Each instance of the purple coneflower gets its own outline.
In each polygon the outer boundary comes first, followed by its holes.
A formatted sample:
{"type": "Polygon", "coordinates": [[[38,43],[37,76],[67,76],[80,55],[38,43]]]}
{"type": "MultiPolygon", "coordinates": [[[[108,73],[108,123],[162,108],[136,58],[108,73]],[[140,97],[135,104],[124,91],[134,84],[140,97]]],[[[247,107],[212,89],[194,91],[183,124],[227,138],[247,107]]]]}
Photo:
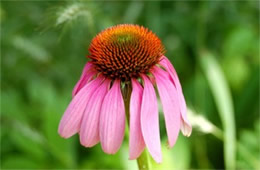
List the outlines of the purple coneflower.
{"type": "Polygon", "coordinates": [[[163,109],[168,139],[168,143],[171,148],[174,145],[178,136],[180,129],[185,136],[190,136],[192,129],[186,115],[186,105],[182,90],[176,71],[170,62],[164,55],[164,48],[159,38],[153,33],[142,26],[125,24],[111,27],[101,32],[93,39],[89,49],[90,55],[87,57],[91,60],[85,65],[80,79],[73,90],[73,98],[61,119],[58,132],[63,138],[68,138],[77,133],[79,133],[81,144],[86,147],[91,147],[100,142],[102,147],[103,151],[109,154],[115,154],[119,149],[122,143],[124,137],[126,117],[128,118],[130,130],[129,143],[129,158],[134,159],[138,158],[146,146],[154,160],[158,163],[162,161],[161,147],[159,127],[159,119],[157,99],[155,88],[157,87],[158,93],[160,97],[163,109]],[[130,89],[129,99],[122,93],[126,88],[130,89]],[[129,111],[129,115],[125,115],[129,111]]]}

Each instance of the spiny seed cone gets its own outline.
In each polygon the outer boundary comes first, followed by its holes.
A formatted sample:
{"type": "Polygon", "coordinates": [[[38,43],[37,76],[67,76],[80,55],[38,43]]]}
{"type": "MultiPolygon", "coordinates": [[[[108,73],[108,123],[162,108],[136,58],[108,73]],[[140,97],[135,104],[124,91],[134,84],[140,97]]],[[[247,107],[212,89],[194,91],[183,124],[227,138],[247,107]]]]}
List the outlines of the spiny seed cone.
{"type": "Polygon", "coordinates": [[[146,28],[136,25],[124,24],[111,27],[105,30],[100,33],[93,39],[89,49],[90,54],[88,57],[92,59],[93,64],[95,65],[97,70],[112,79],[119,78],[123,81],[130,80],[131,77],[139,77],[139,73],[147,73],[152,66],[158,63],[160,58],[164,53],[164,48],[159,38],[153,33],[146,28]]]}

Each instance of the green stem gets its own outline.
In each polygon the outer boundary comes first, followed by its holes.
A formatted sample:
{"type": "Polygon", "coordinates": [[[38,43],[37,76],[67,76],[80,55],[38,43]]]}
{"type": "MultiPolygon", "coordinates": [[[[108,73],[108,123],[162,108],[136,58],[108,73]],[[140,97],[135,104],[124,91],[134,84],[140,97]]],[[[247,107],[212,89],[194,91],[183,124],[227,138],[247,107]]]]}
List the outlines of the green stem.
{"type": "MultiPolygon", "coordinates": [[[[126,117],[127,119],[128,125],[129,127],[130,117],[129,107],[130,105],[130,99],[132,90],[131,83],[126,81],[122,88],[122,92],[124,101],[126,117]]],[[[149,159],[150,159],[149,154],[146,149],[143,152],[137,159],[138,166],[139,170],[147,170],[151,169],[151,165],[149,159]]]]}
{"type": "Polygon", "coordinates": [[[132,90],[131,83],[129,82],[125,82],[122,88],[122,93],[124,101],[125,108],[125,112],[128,125],[129,128],[130,116],[130,107],[129,109],[130,103],[131,92],[132,90]]]}
{"type": "Polygon", "coordinates": [[[143,151],[143,152],[137,159],[138,166],[139,170],[149,170],[151,169],[150,158],[149,154],[146,149],[143,151]]]}

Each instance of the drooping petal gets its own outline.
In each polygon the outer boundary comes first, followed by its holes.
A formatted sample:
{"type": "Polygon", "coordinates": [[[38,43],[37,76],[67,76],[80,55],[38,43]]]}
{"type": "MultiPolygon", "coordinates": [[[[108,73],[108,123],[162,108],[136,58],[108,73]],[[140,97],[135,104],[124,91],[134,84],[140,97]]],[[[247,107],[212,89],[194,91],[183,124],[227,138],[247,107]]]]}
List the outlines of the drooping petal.
{"type": "Polygon", "coordinates": [[[160,140],[159,121],[159,117],[157,101],[156,94],[153,86],[151,82],[146,75],[141,75],[142,78],[144,82],[144,87],[142,100],[141,111],[141,127],[144,140],[149,152],[156,162],[159,163],[162,161],[161,145],[160,140]]]}
{"type": "Polygon", "coordinates": [[[173,84],[172,83],[169,78],[169,74],[161,69],[161,68],[155,66],[152,71],[153,74],[155,78],[158,90],[160,97],[162,103],[165,120],[169,146],[172,147],[175,143],[178,137],[179,131],[180,131],[181,121],[180,108],[179,104],[177,91],[173,84]]]}
{"type": "Polygon", "coordinates": [[[181,114],[182,118],[181,123],[181,128],[183,135],[187,136],[191,136],[190,135],[192,131],[192,128],[190,123],[188,120],[187,115],[187,111],[185,99],[183,94],[182,91],[181,85],[176,71],[169,60],[168,61],[167,57],[163,56],[160,61],[160,65],[162,65],[167,71],[169,73],[172,80],[176,87],[179,98],[179,102],[181,106],[181,114]]]}
{"type": "Polygon", "coordinates": [[[84,87],[87,83],[96,73],[95,69],[94,68],[92,63],[91,62],[87,62],[87,63],[84,67],[79,81],[76,84],[73,89],[72,94],[73,97],[78,93],[80,89],[84,87]]]}
{"type": "Polygon", "coordinates": [[[108,92],[111,80],[110,79],[106,79],[96,90],[90,98],[86,106],[86,108],[83,117],[80,129],[80,141],[83,146],[87,147],[91,147],[95,145],[99,142],[99,125],[100,115],[101,105],[105,96],[108,92]]]}
{"type": "Polygon", "coordinates": [[[106,95],[104,99],[102,104],[101,111],[99,127],[99,131],[100,140],[103,151],[109,154],[115,154],[119,149],[122,143],[124,137],[125,125],[125,109],[123,99],[120,88],[120,80],[115,80],[112,87],[106,95]]]}
{"type": "Polygon", "coordinates": [[[87,103],[87,101],[89,98],[98,87],[101,83],[104,78],[103,76],[99,76],[94,80],[89,83],[82,88],[77,95],[73,98],[71,102],[67,108],[60,122],[58,132],[60,135],[61,136],[65,138],[69,138],[70,137],[79,131],[82,117],[84,111],[87,103]]]}
{"type": "Polygon", "coordinates": [[[188,119],[183,116],[181,122],[182,120],[181,125],[181,130],[184,136],[185,136],[189,137],[191,134],[192,130],[192,126],[191,125],[187,120],[188,119]],[[185,120],[186,118],[186,122],[185,120]]]}
{"type": "Polygon", "coordinates": [[[132,81],[132,91],[130,101],[130,127],[129,146],[129,159],[134,159],[138,158],[144,149],[145,147],[144,139],[143,138],[141,128],[141,114],[140,116],[141,110],[141,106],[143,90],[142,86],[139,83],[136,79],[132,78],[131,83],[132,81]]]}

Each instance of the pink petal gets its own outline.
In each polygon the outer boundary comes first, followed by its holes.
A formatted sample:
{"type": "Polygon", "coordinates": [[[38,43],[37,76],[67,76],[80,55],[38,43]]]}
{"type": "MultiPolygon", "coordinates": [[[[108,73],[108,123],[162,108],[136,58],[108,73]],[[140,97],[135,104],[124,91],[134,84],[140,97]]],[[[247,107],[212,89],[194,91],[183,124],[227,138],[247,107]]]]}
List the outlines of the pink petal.
{"type": "Polygon", "coordinates": [[[74,87],[72,93],[73,98],[85,84],[86,85],[89,80],[96,74],[96,72],[94,68],[92,63],[90,62],[86,62],[88,63],[84,66],[81,77],[80,78],[80,79],[74,87]]]}
{"type": "Polygon", "coordinates": [[[187,118],[186,118],[183,119],[184,118],[182,118],[181,122],[182,120],[181,125],[181,130],[184,136],[190,137],[189,136],[191,135],[192,129],[191,125],[190,124],[187,120],[187,118]],[[185,119],[186,119],[186,123],[185,120],[185,119]]]}
{"type": "Polygon", "coordinates": [[[143,138],[141,128],[141,124],[140,119],[141,119],[140,115],[141,111],[141,105],[143,90],[142,86],[139,83],[136,79],[132,78],[132,90],[130,102],[130,128],[129,147],[129,159],[134,159],[138,158],[144,149],[145,147],[144,139],[143,138]]]}
{"type": "Polygon", "coordinates": [[[163,56],[161,59],[160,63],[167,71],[169,73],[172,80],[176,87],[179,98],[179,102],[181,106],[180,111],[181,109],[181,114],[182,118],[181,123],[181,128],[183,135],[188,136],[190,136],[192,129],[191,125],[188,120],[186,113],[187,111],[185,99],[183,94],[182,91],[181,85],[179,79],[177,75],[177,73],[171,63],[168,59],[167,57],[163,56]]]}
{"type": "Polygon", "coordinates": [[[103,85],[99,86],[90,98],[87,104],[84,114],[80,129],[80,141],[83,146],[87,147],[91,147],[95,145],[99,142],[99,123],[100,115],[101,105],[106,94],[108,92],[111,80],[110,79],[106,79],[102,84],[103,85]]]}
{"type": "Polygon", "coordinates": [[[68,107],[67,108],[60,122],[58,132],[62,137],[67,138],[71,137],[73,135],[78,132],[80,128],[80,124],[82,117],[84,111],[88,100],[89,98],[98,87],[101,83],[104,78],[103,76],[99,76],[99,77],[92,81],[88,84],[83,87],[79,92],[72,100],[68,107]]]}
{"type": "Polygon", "coordinates": [[[159,120],[158,108],[156,94],[153,86],[151,82],[147,77],[146,75],[141,75],[142,78],[144,82],[144,88],[142,100],[141,113],[141,127],[144,140],[149,152],[157,163],[160,163],[162,160],[161,145],[160,141],[159,120]]]}
{"type": "Polygon", "coordinates": [[[166,125],[167,135],[168,133],[169,146],[172,147],[175,143],[178,137],[179,131],[180,131],[181,121],[180,108],[178,99],[178,95],[176,89],[172,83],[169,78],[169,74],[161,69],[157,67],[154,67],[152,71],[153,74],[155,78],[163,108],[166,125]]]}
{"type": "Polygon", "coordinates": [[[112,87],[106,95],[102,104],[101,111],[99,128],[100,132],[99,131],[100,140],[103,151],[109,154],[115,154],[119,149],[122,143],[124,137],[125,125],[125,111],[123,99],[120,88],[120,82],[119,80],[115,80],[113,85],[112,87]]]}

